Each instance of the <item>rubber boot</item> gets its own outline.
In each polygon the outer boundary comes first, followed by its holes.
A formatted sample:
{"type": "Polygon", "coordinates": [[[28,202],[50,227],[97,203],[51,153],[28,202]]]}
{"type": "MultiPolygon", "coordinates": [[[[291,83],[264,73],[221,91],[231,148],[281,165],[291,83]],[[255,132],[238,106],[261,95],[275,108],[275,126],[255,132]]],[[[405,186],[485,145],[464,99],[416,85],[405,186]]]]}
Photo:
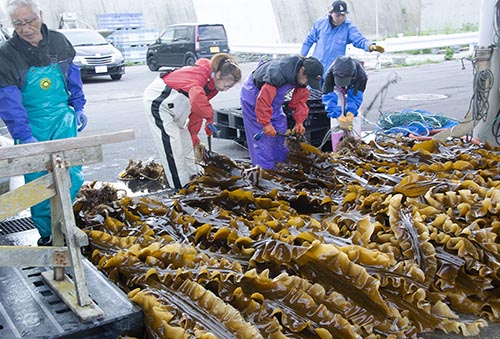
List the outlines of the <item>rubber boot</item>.
{"type": "Polygon", "coordinates": [[[335,152],[337,151],[337,147],[344,133],[343,131],[339,131],[341,132],[337,132],[331,133],[332,151],[335,152]]]}

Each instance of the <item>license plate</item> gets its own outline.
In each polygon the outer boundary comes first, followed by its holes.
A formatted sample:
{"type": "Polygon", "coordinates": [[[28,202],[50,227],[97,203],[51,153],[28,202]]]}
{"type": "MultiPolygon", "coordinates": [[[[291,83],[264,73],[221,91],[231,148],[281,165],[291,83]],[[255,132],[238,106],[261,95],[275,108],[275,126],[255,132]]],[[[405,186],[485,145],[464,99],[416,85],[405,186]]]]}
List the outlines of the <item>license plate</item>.
{"type": "Polygon", "coordinates": [[[95,73],[106,73],[108,71],[107,66],[96,66],[95,69],[95,73]]]}
{"type": "Polygon", "coordinates": [[[220,50],[218,46],[211,46],[210,48],[210,52],[212,53],[216,53],[220,52],[220,50]]]}

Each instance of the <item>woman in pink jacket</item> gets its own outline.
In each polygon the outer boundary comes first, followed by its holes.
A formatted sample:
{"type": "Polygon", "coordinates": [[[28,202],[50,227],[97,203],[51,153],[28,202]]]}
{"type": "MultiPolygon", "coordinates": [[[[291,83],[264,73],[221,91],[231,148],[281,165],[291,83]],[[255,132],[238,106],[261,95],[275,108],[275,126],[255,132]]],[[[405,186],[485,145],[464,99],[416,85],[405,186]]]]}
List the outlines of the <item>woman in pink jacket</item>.
{"type": "Polygon", "coordinates": [[[170,187],[178,190],[190,181],[199,171],[195,163],[194,148],[200,141],[198,134],[204,122],[206,134],[211,136],[212,132],[207,126],[213,123],[213,108],[209,101],[220,92],[228,90],[241,80],[241,71],[235,59],[230,55],[223,53],[218,53],[209,60],[204,58],[198,59],[195,65],[185,67],[166,73],[160,74],[146,89],[143,96],[146,115],[153,135],[153,139],[161,160],[170,187]]]}

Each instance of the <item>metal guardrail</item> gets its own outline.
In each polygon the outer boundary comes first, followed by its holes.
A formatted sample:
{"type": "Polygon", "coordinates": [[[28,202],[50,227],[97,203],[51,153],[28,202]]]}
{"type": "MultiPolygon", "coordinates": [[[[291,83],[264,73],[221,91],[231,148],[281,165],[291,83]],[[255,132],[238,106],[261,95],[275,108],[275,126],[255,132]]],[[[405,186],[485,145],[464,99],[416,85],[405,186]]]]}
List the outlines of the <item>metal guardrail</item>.
{"type": "MultiPolygon", "coordinates": [[[[378,44],[382,45],[388,53],[397,52],[403,52],[413,50],[436,48],[466,45],[476,45],[478,42],[478,32],[471,33],[449,34],[426,36],[415,36],[392,38],[378,41],[378,44]]],[[[231,44],[230,48],[232,52],[275,54],[299,54],[303,43],[278,43],[276,44],[231,44]]],[[[351,46],[348,50],[348,54],[358,54],[362,51],[351,46]]]]}
{"type": "Polygon", "coordinates": [[[386,52],[402,52],[412,50],[447,47],[453,46],[470,45],[474,45],[478,43],[479,35],[476,31],[472,33],[468,33],[426,36],[412,37],[390,38],[381,41],[380,44],[385,47],[386,52]]]}

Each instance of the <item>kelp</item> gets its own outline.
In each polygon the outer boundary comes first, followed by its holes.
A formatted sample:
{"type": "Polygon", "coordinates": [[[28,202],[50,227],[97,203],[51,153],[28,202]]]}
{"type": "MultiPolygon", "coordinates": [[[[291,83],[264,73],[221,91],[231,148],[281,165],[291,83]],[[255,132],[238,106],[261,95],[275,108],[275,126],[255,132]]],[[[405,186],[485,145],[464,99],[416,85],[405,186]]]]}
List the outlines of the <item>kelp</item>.
{"type": "Polygon", "coordinates": [[[89,234],[90,246],[85,252],[91,261],[145,310],[147,335],[152,338],[394,338],[416,338],[434,331],[459,333],[466,336],[479,334],[481,327],[500,320],[499,280],[500,252],[500,159],[499,150],[487,146],[466,145],[459,141],[445,144],[437,141],[418,142],[412,139],[386,137],[337,154],[323,152],[305,143],[289,143],[289,161],[269,171],[239,163],[213,152],[204,156],[205,175],[195,179],[176,195],[124,196],[107,185],[98,188],[93,184],[84,188],[74,209],[78,224],[89,234]]]}

